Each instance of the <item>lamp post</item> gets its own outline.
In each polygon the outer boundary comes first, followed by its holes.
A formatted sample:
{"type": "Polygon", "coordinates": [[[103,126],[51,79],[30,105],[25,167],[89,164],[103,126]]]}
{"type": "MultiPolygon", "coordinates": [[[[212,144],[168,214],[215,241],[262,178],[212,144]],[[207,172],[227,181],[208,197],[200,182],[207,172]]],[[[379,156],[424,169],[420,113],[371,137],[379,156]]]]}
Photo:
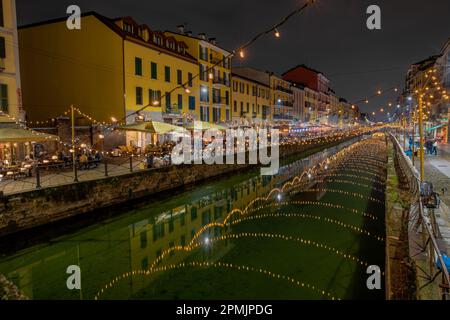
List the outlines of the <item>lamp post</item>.
{"type": "Polygon", "coordinates": [[[75,127],[74,108],[72,104],[71,108],[71,112],[72,136],[72,154],[73,168],[74,182],[78,182],[77,170],[76,163],[76,155],[75,136],[75,127]]]}
{"type": "Polygon", "coordinates": [[[423,118],[423,100],[422,95],[419,91],[418,95],[419,97],[418,101],[419,105],[418,104],[419,114],[419,122],[418,120],[419,126],[420,146],[419,154],[420,168],[420,177],[421,181],[424,181],[424,141],[423,118]]]}

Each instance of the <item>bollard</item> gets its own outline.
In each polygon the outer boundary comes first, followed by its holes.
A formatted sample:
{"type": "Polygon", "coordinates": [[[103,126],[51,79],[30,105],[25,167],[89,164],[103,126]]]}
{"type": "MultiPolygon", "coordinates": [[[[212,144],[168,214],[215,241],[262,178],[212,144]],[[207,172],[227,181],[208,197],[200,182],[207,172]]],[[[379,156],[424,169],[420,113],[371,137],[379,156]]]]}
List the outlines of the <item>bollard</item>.
{"type": "Polygon", "coordinates": [[[108,167],[106,159],[104,163],[104,167],[105,171],[104,169],[105,175],[105,177],[108,177],[108,167]]]}
{"type": "Polygon", "coordinates": [[[133,156],[130,156],[130,172],[133,172],[133,156]]]}
{"type": "Polygon", "coordinates": [[[36,169],[36,189],[40,189],[41,188],[40,173],[39,167],[37,164],[36,169]]]}

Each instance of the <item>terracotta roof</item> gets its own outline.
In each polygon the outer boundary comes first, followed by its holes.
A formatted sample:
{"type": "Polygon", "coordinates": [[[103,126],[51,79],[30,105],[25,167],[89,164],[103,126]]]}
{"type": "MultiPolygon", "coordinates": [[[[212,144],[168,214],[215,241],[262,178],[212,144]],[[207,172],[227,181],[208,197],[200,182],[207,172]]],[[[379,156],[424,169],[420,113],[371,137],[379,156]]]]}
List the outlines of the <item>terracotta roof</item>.
{"type": "Polygon", "coordinates": [[[315,73],[324,75],[323,73],[319,71],[309,67],[304,64],[299,64],[301,65],[298,65],[290,69],[282,74],[283,76],[292,71],[299,68],[303,68],[311,71],[315,73]]]}

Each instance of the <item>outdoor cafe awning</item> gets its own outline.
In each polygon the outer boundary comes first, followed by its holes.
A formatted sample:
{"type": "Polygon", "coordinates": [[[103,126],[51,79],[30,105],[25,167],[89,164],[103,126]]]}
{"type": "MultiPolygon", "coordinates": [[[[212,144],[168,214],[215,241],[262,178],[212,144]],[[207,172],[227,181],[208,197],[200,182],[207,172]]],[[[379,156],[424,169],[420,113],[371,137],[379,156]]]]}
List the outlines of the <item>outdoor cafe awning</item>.
{"type": "Polygon", "coordinates": [[[219,130],[226,131],[227,129],[226,127],[219,125],[211,123],[205,122],[197,121],[191,124],[186,127],[188,130],[192,130],[197,129],[198,131],[201,127],[201,130],[219,130]]]}
{"type": "Polygon", "coordinates": [[[430,132],[441,128],[448,125],[449,124],[442,124],[437,126],[435,126],[427,129],[425,130],[430,132]]]}
{"type": "Polygon", "coordinates": [[[153,121],[144,122],[117,127],[118,130],[127,131],[131,131],[164,135],[162,134],[167,134],[173,132],[183,132],[185,129],[181,127],[161,122],[153,121]]]}
{"type": "Polygon", "coordinates": [[[32,130],[28,130],[19,128],[0,128],[0,143],[5,143],[28,142],[40,142],[55,141],[59,141],[59,137],[54,135],[43,133],[37,132],[32,130]]]}
{"type": "Polygon", "coordinates": [[[0,114],[0,125],[5,124],[16,124],[16,121],[9,117],[1,113],[0,114]]]}

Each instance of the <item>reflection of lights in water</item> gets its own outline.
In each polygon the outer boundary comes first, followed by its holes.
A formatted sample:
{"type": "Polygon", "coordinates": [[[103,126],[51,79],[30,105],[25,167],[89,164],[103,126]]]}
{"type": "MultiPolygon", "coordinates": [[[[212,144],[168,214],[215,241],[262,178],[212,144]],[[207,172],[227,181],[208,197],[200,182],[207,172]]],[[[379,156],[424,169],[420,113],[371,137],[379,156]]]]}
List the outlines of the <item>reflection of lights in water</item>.
{"type": "MultiPolygon", "coordinates": [[[[343,162],[348,161],[349,158],[358,159],[354,154],[349,153],[357,147],[365,147],[364,140],[353,144],[338,152],[324,161],[315,165],[310,169],[305,171],[299,176],[294,177],[291,181],[286,182],[281,190],[277,188],[270,191],[267,197],[259,197],[253,200],[242,210],[238,209],[234,209],[228,214],[223,223],[214,222],[205,226],[195,234],[190,243],[186,246],[176,246],[164,251],[152,264],[150,270],[156,270],[156,264],[160,262],[166,255],[174,251],[189,251],[199,247],[198,238],[202,233],[211,228],[218,227],[225,227],[234,214],[238,214],[242,217],[252,212],[271,207],[279,207],[287,205],[309,205],[339,209],[366,217],[368,217],[373,220],[377,220],[376,216],[350,208],[330,203],[307,201],[293,201],[266,204],[270,201],[273,201],[272,194],[278,192],[277,199],[281,202],[281,192],[285,190],[289,187],[294,187],[298,188],[300,183],[305,183],[302,178],[307,175],[309,179],[313,178],[311,172],[317,173],[325,165],[327,171],[332,161],[343,162]],[[265,205],[260,203],[265,201],[265,205]]],[[[369,232],[355,226],[352,226],[333,219],[326,218],[322,221],[335,224],[345,228],[349,228],[355,231],[371,235],[369,232]]],[[[382,175],[378,174],[371,174],[366,171],[353,169],[352,172],[364,173],[380,179],[380,181],[366,177],[362,177],[358,175],[354,175],[355,178],[382,183],[381,180],[382,175]]],[[[250,234],[255,237],[267,236],[270,238],[280,238],[286,240],[295,240],[294,238],[281,235],[259,234],[250,234]]],[[[357,258],[333,248],[335,253],[364,265],[362,261],[357,258]]],[[[312,243],[318,248],[331,249],[324,244],[316,243],[311,241],[303,243],[301,238],[296,238],[301,244],[309,245],[312,243]]],[[[208,237],[204,239],[204,244],[207,245],[213,241],[222,240],[229,236],[223,236],[217,239],[209,239],[208,237]]],[[[384,162],[378,159],[367,158],[367,161],[379,164],[384,162]]],[[[340,176],[339,174],[334,173],[330,169],[325,176],[340,176]]],[[[351,177],[352,175],[348,174],[340,174],[342,176],[351,177]]],[[[382,241],[383,237],[378,237],[378,240],[382,241]]],[[[347,191],[337,190],[339,193],[347,191]]],[[[235,239],[237,235],[232,235],[235,239]]],[[[346,192],[350,195],[355,194],[346,192]]],[[[283,143],[289,145],[292,143],[283,143]]],[[[334,168],[334,172],[338,171],[334,168]]],[[[233,222],[230,224],[237,224],[233,222]]]]}
{"type": "Polygon", "coordinates": [[[129,272],[126,272],[115,278],[98,291],[94,296],[94,300],[99,300],[106,291],[113,288],[118,282],[133,276],[141,276],[150,277],[157,273],[189,268],[204,268],[227,269],[243,272],[250,272],[258,274],[261,274],[273,279],[277,279],[286,281],[293,285],[303,289],[307,289],[315,292],[327,299],[334,300],[341,300],[328,292],[319,288],[315,285],[305,282],[299,280],[283,274],[275,273],[269,270],[263,268],[251,266],[241,265],[223,262],[200,262],[192,261],[190,262],[184,262],[177,264],[172,264],[156,268],[152,270],[133,270],[129,272]]]}
{"type": "Polygon", "coordinates": [[[220,241],[232,239],[249,238],[253,238],[276,239],[286,241],[290,241],[298,243],[302,245],[326,250],[336,255],[338,255],[348,260],[349,261],[353,261],[364,267],[369,266],[369,263],[355,256],[349,254],[341,250],[335,248],[326,244],[314,241],[315,240],[304,239],[300,237],[290,236],[285,235],[281,234],[261,233],[245,232],[225,235],[212,239],[212,241],[220,241]]]}
{"type": "Polygon", "coordinates": [[[324,188],[320,189],[312,189],[302,190],[301,193],[336,193],[341,195],[350,196],[352,197],[370,201],[381,204],[384,204],[384,201],[379,200],[369,196],[366,196],[362,194],[354,192],[345,191],[338,189],[331,189],[324,188]]]}
{"type": "Polygon", "coordinates": [[[299,218],[310,219],[314,221],[320,221],[339,226],[345,228],[350,229],[354,231],[374,238],[379,241],[384,241],[384,238],[373,234],[366,230],[353,225],[347,224],[341,221],[333,219],[310,214],[288,213],[274,213],[270,214],[261,214],[244,217],[236,220],[232,222],[232,225],[235,225],[245,221],[256,220],[267,218],[299,218]]]}
{"type": "Polygon", "coordinates": [[[368,178],[370,177],[364,177],[352,174],[344,173],[340,174],[333,173],[329,174],[324,174],[320,176],[323,177],[346,177],[358,179],[366,181],[373,183],[384,185],[385,183],[385,182],[378,179],[368,178]]]}
{"type": "MultiPolygon", "coordinates": [[[[346,184],[355,186],[360,187],[362,187],[374,190],[378,192],[380,192],[384,193],[385,191],[384,189],[375,187],[371,185],[367,184],[359,183],[351,180],[335,179],[330,179],[324,178],[326,179],[318,179],[314,180],[314,182],[319,184],[324,183],[331,183],[346,184]]],[[[295,190],[299,187],[306,185],[304,184],[296,187],[290,190],[290,193],[292,194],[296,193],[293,191],[295,190]]],[[[301,190],[299,191],[295,191],[298,192],[302,192],[301,190]]]]}

